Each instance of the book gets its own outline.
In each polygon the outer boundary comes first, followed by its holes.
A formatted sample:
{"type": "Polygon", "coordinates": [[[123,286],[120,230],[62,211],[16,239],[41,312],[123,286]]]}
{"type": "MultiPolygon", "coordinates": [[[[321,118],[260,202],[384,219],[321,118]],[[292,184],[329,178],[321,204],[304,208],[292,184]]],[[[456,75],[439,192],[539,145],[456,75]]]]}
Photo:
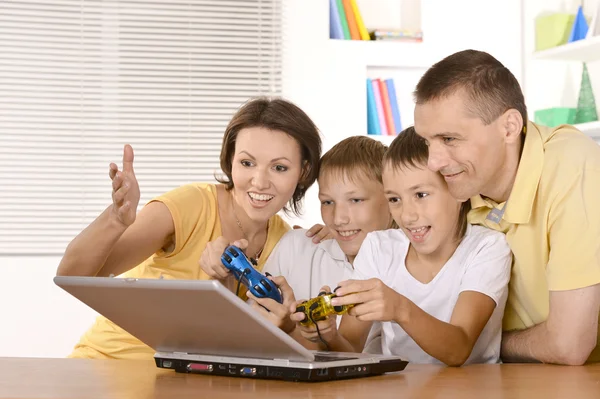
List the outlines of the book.
{"type": "Polygon", "coordinates": [[[344,39],[344,36],[340,20],[339,13],[336,0],[329,0],[330,4],[330,39],[344,39]]]}
{"type": "Polygon", "coordinates": [[[379,79],[374,79],[370,82],[372,82],[372,86],[375,99],[376,107],[377,112],[381,135],[388,135],[387,126],[384,114],[382,99],[380,89],[379,79]]]}
{"type": "Polygon", "coordinates": [[[342,0],[350,33],[351,40],[360,40],[360,36],[354,13],[351,4],[350,0],[342,0]]]}
{"type": "Polygon", "coordinates": [[[382,101],[383,108],[384,112],[385,122],[387,126],[387,131],[388,135],[395,135],[397,132],[395,128],[391,108],[391,106],[388,94],[387,86],[384,80],[380,79],[379,78],[378,82],[380,86],[380,90],[382,101]]]}
{"type": "Polygon", "coordinates": [[[339,17],[342,28],[344,39],[349,40],[351,39],[350,34],[346,17],[343,5],[342,0],[336,0],[339,17]]]}
{"type": "Polygon", "coordinates": [[[376,102],[373,90],[373,84],[371,79],[367,79],[367,130],[368,134],[373,135],[381,135],[381,130],[379,124],[376,102]]]}
{"type": "Polygon", "coordinates": [[[351,4],[352,8],[356,21],[360,35],[361,39],[364,40],[370,40],[370,36],[366,28],[361,14],[357,5],[356,0],[351,0],[351,4]]]}
{"type": "Polygon", "coordinates": [[[395,128],[395,133],[397,134],[401,132],[402,130],[399,108],[395,86],[394,79],[388,79],[384,82],[386,82],[388,94],[389,99],[395,128]]]}

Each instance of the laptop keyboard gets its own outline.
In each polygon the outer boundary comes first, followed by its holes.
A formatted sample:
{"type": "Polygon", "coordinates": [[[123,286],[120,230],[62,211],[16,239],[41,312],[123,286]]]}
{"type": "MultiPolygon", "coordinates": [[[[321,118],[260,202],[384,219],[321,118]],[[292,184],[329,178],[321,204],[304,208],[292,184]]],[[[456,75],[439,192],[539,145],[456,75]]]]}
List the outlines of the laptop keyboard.
{"type": "Polygon", "coordinates": [[[329,355],[315,354],[314,357],[314,361],[317,362],[329,362],[333,361],[350,360],[357,359],[357,357],[346,357],[334,355],[329,355]]]}

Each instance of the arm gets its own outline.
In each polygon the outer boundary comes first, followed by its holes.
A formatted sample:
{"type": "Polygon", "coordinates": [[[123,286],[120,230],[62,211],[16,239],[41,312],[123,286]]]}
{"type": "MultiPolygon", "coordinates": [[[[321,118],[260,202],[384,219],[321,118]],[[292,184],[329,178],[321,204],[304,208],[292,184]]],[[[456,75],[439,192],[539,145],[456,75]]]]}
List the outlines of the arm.
{"type": "MultiPolygon", "coordinates": [[[[364,281],[350,280],[340,283],[340,288],[337,292],[340,297],[331,301],[333,305],[354,303],[358,304],[350,310],[350,314],[356,316],[357,323],[368,321],[393,321],[400,325],[422,349],[430,355],[450,366],[460,366],[467,360],[480,334],[495,309],[496,304],[494,300],[486,295],[472,291],[464,291],[460,294],[449,323],[444,322],[428,314],[408,299],[387,286],[377,278],[364,281]]],[[[355,330],[359,332],[349,336],[343,330],[341,333],[352,346],[356,350],[362,351],[371,325],[369,324],[355,330]]]]}
{"type": "Polygon", "coordinates": [[[479,336],[494,311],[496,304],[493,299],[481,293],[472,291],[465,291],[460,294],[454,309],[449,323],[443,322],[430,315],[406,298],[398,294],[404,304],[399,307],[400,311],[395,320],[415,341],[426,353],[450,366],[461,366],[468,359],[479,336]]]}
{"type": "Polygon", "coordinates": [[[109,175],[112,180],[113,202],[100,216],[78,235],[68,246],[57,270],[57,275],[99,276],[118,275],[134,267],[171,241],[174,231],[173,220],[167,207],[163,203],[154,202],[149,204],[136,216],[140,196],[138,184],[133,169],[133,151],[130,146],[125,146],[123,157],[123,170],[119,171],[115,164],[111,164],[109,175]]]}
{"type": "Polygon", "coordinates": [[[503,334],[502,345],[502,359],[506,362],[530,362],[534,361],[570,365],[581,365],[587,360],[597,343],[598,327],[598,317],[600,309],[600,284],[592,286],[568,291],[550,291],[550,312],[547,320],[531,328],[519,331],[511,331],[503,334]]]}
{"type": "MultiPolygon", "coordinates": [[[[590,160],[586,162],[587,167],[574,173],[574,169],[567,165],[555,171],[554,176],[561,173],[570,175],[554,181],[568,181],[570,184],[556,188],[557,193],[552,199],[548,217],[548,236],[550,252],[545,270],[545,276],[549,291],[549,310],[547,320],[523,331],[513,331],[504,333],[502,343],[502,357],[504,361],[534,361],[572,365],[579,365],[585,362],[596,345],[598,330],[598,315],[600,308],[600,209],[600,170],[595,162],[590,160]]],[[[540,267],[543,265],[528,265],[525,267],[540,267]]]]}

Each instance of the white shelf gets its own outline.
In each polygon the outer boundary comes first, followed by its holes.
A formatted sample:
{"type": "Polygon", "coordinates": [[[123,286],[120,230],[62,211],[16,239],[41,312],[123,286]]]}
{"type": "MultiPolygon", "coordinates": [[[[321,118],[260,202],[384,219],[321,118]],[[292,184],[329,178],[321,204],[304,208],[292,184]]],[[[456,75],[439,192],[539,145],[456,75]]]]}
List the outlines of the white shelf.
{"type": "Polygon", "coordinates": [[[534,58],[541,60],[552,60],[573,61],[588,62],[600,60],[600,36],[595,36],[588,39],[581,40],[552,48],[540,51],[534,53],[534,58]]]}
{"type": "Polygon", "coordinates": [[[352,52],[356,54],[360,53],[360,56],[367,67],[386,67],[427,69],[437,61],[437,57],[430,50],[426,43],[422,42],[378,41],[338,40],[329,39],[330,43],[333,48],[352,52]]]}
{"type": "Polygon", "coordinates": [[[578,129],[587,135],[597,140],[600,139],[600,121],[593,121],[595,122],[591,122],[573,125],[578,129]]]}

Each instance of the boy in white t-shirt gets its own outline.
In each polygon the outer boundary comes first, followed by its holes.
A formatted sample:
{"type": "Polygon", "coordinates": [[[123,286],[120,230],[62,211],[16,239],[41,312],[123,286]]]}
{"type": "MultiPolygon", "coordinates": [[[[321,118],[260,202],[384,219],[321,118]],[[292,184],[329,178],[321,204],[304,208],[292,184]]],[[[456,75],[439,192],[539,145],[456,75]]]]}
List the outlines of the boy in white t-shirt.
{"type": "MultiPolygon", "coordinates": [[[[355,272],[354,279],[341,282],[336,292],[339,297],[332,300],[334,306],[356,304],[343,318],[338,330],[335,323],[330,320],[319,322],[320,338],[328,343],[330,350],[361,352],[372,322],[382,322],[382,353],[398,355],[412,363],[441,363],[457,366],[467,363],[499,363],[502,320],[506,299],[512,256],[503,234],[482,227],[467,225],[468,202],[460,204],[452,197],[442,176],[427,169],[428,150],[425,142],[410,128],[399,135],[390,146],[384,159],[383,182],[391,213],[401,229],[374,232],[367,236],[354,263],[355,272]]],[[[297,325],[304,338],[314,339],[317,334],[315,329],[297,325]]],[[[297,321],[305,316],[295,312],[290,318],[297,321]]]]}
{"type": "MultiPolygon", "coordinates": [[[[322,217],[333,238],[316,244],[305,234],[306,230],[291,230],[283,236],[268,259],[263,269],[263,273],[269,273],[282,290],[287,290],[285,279],[293,291],[296,298],[305,300],[317,296],[322,289],[329,290],[328,286],[352,277],[353,269],[352,265],[363,241],[369,232],[380,230],[395,226],[389,211],[383,188],[381,171],[383,159],[387,147],[380,142],[366,136],[355,136],[344,140],[332,147],[320,160],[318,182],[322,217]]],[[[297,325],[290,320],[290,307],[279,304],[269,299],[257,299],[249,293],[249,297],[269,310],[269,312],[259,306],[253,306],[277,326],[289,333],[307,347],[315,346],[291,330],[297,325]]],[[[371,338],[375,338],[377,334],[375,328],[371,338]]],[[[369,351],[369,344],[364,351],[369,351]]],[[[368,343],[375,342],[370,338],[368,343]]]]}

